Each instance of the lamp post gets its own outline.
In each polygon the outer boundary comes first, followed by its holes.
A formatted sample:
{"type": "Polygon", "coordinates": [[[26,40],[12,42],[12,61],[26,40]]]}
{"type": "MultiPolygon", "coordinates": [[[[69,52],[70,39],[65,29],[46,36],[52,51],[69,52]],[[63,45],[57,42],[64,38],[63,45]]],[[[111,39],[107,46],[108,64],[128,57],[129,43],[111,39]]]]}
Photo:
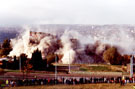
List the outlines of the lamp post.
{"type": "Polygon", "coordinates": [[[55,58],[55,83],[56,85],[57,73],[57,55],[55,58]]]}
{"type": "Polygon", "coordinates": [[[132,79],[133,75],[133,60],[134,56],[132,54],[132,57],[130,59],[130,76],[132,79]]]}
{"type": "Polygon", "coordinates": [[[69,73],[71,73],[70,68],[70,51],[69,54],[69,73]]]}
{"type": "Polygon", "coordinates": [[[21,73],[21,58],[20,56],[19,63],[19,67],[21,73]]]}

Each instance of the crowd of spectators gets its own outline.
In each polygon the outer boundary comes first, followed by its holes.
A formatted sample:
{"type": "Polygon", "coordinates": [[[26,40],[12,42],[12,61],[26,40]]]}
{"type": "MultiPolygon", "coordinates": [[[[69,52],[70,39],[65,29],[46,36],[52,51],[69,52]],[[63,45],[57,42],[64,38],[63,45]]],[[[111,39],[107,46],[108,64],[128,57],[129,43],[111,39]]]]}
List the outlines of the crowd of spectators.
{"type": "Polygon", "coordinates": [[[71,85],[80,84],[84,84],[99,83],[121,83],[119,84],[124,85],[128,83],[135,83],[135,82],[134,78],[125,77],[127,78],[120,77],[114,78],[115,77],[109,78],[102,77],[100,78],[95,77],[87,78],[76,77],[70,78],[71,77],[67,77],[63,78],[50,78],[40,79],[36,78],[32,79],[25,79],[21,80],[23,79],[17,80],[8,80],[8,79],[2,82],[4,83],[1,83],[1,86],[5,86],[4,85],[7,87],[22,86],[28,86],[43,85],[48,85],[63,84],[67,84],[71,85]]]}

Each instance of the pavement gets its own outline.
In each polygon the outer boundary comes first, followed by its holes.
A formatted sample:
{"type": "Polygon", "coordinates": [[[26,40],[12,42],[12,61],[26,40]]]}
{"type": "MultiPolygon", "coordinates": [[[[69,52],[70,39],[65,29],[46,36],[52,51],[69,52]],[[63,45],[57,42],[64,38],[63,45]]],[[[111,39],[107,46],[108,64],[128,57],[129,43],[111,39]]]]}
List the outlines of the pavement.
{"type": "Polygon", "coordinates": [[[29,79],[32,79],[36,77],[38,79],[53,78],[58,77],[56,78],[61,78],[65,77],[63,78],[68,77],[66,78],[72,77],[70,78],[77,77],[89,77],[87,78],[95,77],[99,77],[97,78],[104,77],[111,77],[109,78],[114,77],[121,77],[122,76],[122,72],[86,72],[78,71],[76,72],[72,72],[67,74],[65,73],[59,74],[61,73],[55,74],[55,72],[50,74],[51,73],[43,73],[45,72],[41,73],[29,73],[15,72],[8,72],[2,75],[0,75],[0,80],[4,80],[8,79],[10,80],[23,79],[27,79],[25,78],[29,79]]]}

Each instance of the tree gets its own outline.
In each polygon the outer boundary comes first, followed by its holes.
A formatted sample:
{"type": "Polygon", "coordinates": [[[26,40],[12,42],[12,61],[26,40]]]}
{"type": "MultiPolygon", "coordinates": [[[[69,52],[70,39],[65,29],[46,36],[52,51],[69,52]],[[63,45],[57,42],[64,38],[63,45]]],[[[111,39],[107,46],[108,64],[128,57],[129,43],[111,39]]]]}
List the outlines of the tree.
{"type": "Polygon", "coordinates": [[[129,64],[130,62],[131,55],[123,55],[123,60],[122,64],[125,65],[129,64]]]}
{"type": "Polygon", "coordinates": [[[10,48],[10,40],[6,39],[3,41],[2,48],[10,48]]]}
{"type": "Polygon", "coordinates": [[[16,56],[14,56],[13,67],[13,69],[19,69],[19,60],[17,60],[16,56]]]}
{"type": "Polygon", "coordinates": [[[6,60],[2,60],[2,67],[4,70],[7,66],[7,61],[6,60]]]}
{"type": "Polygon", "coordinates": [[[2,44],[2,46],[0,50],[0,56],[7,56],[12,49],[11,45],[10,44],[10,40],[6,39],[5,39],[2,44]]]}
{"type": "Polygon", "coordinates": [[[21,62],[21,69],[24,70],[24,68],[27,64],[26,65],[27,55],[26,54],[22,54],[21,53],[19,61],[20,59],[21,62]]]}
{"type": "Polygon", "coordinates": [[[103,59],[108,63],[115,65],[121,65],[122,63],[122,57],[119,53],[115,47],[112,47],[108,49],[103,53],[103,59]]]}
{"type": "Polygon", "coordinates": [[[46,56],[47,64],[51,65],[50,64],[56,61],[55,60],[56,58],[57,60],[56,60],[58,63],[58,58],[59,59],[57,55],[53,54],[49,54],[46,56]]]}
{"type": "Polygon", "coordinates": [[[42,70],[43,68],[44,63],[43,65],[43,63],[41,51],[40,52],[37,48],[37,50],[35,50],[32,54],[31,62],[30,62],[32,65],[34,70],[42,70]]]}
{"type": "Polygon", "coordinates": [[[21,65],[21,70],[23,73],[23,79],[24,77],[25,72],[26,74],[26,79],[29,72],[30,74],[30,70],[31,70],[33,66],[30,64],[30,60],[28,59],[26,54],[22,54],[20,55],[21,65]]]}

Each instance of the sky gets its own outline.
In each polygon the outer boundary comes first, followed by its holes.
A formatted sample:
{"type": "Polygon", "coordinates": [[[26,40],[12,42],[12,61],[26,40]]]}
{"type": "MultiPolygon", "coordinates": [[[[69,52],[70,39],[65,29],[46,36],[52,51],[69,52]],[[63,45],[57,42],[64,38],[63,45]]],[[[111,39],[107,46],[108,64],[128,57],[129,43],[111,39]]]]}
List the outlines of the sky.
{"type": "Polygon", "coordinates": [[[24,25],[43,24],[135,24],[135,0],[0,0],[0,25],[4,26],[13,25],[24,25]]]}

